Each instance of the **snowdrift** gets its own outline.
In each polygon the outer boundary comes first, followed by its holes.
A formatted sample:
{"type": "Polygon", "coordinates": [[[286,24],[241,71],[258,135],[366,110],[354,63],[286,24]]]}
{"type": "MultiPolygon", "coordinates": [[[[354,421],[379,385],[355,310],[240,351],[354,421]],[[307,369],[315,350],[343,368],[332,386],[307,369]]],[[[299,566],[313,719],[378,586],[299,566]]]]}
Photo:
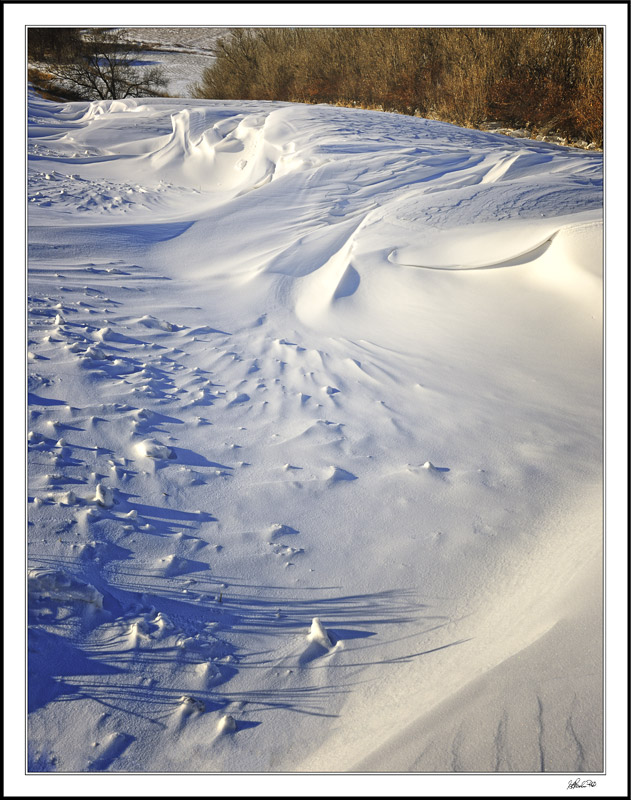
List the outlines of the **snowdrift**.
{"type": "Polygon", "coordinates": [[[332,107],[256,102],[133,100],[60,104],[29,98],[29,639],[29,762],[31,770],[141,772],[340,772],[351,771],[594,772],[602,769],[602,155],[390,114],[332,107]]]}

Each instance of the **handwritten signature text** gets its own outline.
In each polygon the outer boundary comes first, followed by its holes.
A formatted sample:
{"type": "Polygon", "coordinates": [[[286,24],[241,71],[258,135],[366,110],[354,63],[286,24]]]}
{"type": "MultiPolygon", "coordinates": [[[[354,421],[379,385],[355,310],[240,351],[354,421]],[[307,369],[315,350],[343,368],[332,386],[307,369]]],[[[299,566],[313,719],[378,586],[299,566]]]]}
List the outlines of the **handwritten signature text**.
{"type": "Polygon", "coordinates": [[[570,781],[567,788],[570,789],[582,788],[591,787],[596,787],[596,782],[592,780],[582,780],[576,779],[570,781]]]}

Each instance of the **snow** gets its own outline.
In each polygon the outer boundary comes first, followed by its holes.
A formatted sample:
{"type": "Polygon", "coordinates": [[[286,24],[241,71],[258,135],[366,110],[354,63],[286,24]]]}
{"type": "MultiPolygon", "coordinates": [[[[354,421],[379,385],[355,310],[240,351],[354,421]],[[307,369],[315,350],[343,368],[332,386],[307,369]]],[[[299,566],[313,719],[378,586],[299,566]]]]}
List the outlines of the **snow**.
{"type": "Polygon", "coordinates": [[[594,773],[602,770],[602,309],[602,155],[381,112],[282,103],[156,99],[55,104],[29,96],[28,428],[29,572],[29,763],[32,771],[203,772],[489,771],[594,773]]]}
{"type": "Polygon", "coordinates": [[[328,633],[322,625],[321,620],[317,617],[313,619],[308,637],[309,641],[314,642],[327,649],[329,649],[333,646],[328,633]]]}
{"type": "Polygon", "coordinates": [[[127,27],[122,30],[123,35],[129,40],[138,44],[141,49],[138,62],[147,66],[159,66],[163,71],[168,81],[166,92],[172,97],[185,97],[190,96],[192,86],[201,82],[203,71],[215,62],[214,55],[218,38],[227,36],[227,28],[199,27],[170,27],[142,27],[144,28],[127,27]]]}

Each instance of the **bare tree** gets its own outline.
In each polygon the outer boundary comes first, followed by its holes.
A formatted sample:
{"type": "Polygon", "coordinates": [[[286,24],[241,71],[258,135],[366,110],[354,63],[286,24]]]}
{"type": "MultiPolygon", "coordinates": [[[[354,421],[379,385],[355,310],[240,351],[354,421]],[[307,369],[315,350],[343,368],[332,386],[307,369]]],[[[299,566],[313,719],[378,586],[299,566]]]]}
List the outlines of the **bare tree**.
{"type": "Polygon", "coordinates": [[[67,63],[49,64],[48,68],[51,75],[64,86],[80,97],[87,99],[119,99],[159,95],[166,87],[168,82],[162,69],[158,67],[143,69],[138,63],[141,52],[140,48],[124,38],[121,32],[98,29],[91,29],[83,35],[74,57],[67,63]]]}

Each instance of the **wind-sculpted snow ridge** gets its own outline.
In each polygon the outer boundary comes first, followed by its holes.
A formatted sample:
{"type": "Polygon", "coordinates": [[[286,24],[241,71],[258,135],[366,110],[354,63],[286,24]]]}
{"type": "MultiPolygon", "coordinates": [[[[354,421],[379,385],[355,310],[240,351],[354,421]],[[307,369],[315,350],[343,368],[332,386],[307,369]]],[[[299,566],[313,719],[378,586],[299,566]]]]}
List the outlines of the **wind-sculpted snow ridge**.
{"type": "Polygon", "coordinates": [[[602,387],[602,155],[379,112],[285,103],[130,99],[61,105],[29,98],[28,420],[29,762],[31,771],[90,772],[599,771],[602,767],[601,627],[602,387]]]}

